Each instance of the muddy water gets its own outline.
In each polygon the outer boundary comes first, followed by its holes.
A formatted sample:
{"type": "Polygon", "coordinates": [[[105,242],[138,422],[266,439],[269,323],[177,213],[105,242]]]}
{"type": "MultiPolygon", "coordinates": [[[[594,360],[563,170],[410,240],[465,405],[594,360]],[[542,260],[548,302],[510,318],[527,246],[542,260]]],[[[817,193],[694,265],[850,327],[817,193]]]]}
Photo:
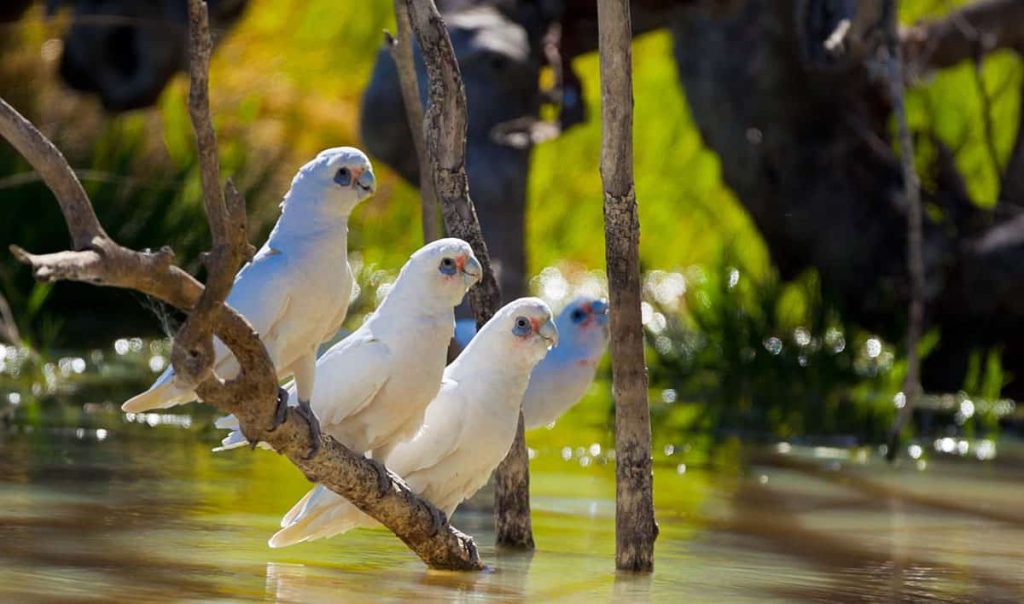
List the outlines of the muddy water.
{"type": "Polygon", "coordinates": [[[274,454],[244,450],[215,456],[208,452],[214,436],[181,430],[66,430],[21,428],[0,435],[0,601],[156,601],[265,600],[286,602],[369,601],[489,601],[760,602],[1024,601],[1024,466],[1010,454],[983,462],[934,455],[928,462],[886,467],[873,452],[818,449],[732,447],[704,462],[683,464],[680,455],[659,455],[655,480],[660,533],[654,576],[617,575],[613,570],[613,465],[597,443],[558,447],[543,435],[535,437],[533,493],[537,550],[532,556],[495,551],[485,497],[457,513],[453,523],[476,537],[490,570],[467,574],[429,572],[394,537],[381,530],[358,531],[332,540],[272,551],[264,545],[282,513],[308,488],[299,473],[274,454]]]}

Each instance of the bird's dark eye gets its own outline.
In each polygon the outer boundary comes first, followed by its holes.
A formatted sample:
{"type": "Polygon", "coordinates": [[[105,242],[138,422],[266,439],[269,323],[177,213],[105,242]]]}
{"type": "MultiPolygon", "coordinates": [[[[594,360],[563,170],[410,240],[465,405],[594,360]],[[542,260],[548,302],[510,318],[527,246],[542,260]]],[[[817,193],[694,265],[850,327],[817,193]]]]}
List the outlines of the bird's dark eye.
{"type": "Polygon", "coordinates": [[[574,309],[571,314],[571,320],[575,323],[579,323],[583,321],[586,315],[583,310],[579,309],[574,309]]]}
{"type": "Polygon", "coordinates": [[[526,336],[531,332],[530,323],[528,319],[521,316],[516,318],[514,325],[513,333],[518,336],[526,336]]]}
{"type": "Polygon", "coordinates": [[[334,182],[341,186],[347,186],[351,185],[352,181],[352,177],[351,172],[348,168],[344,167],[339,169],[338,169],[334,177],[334,182]]]}
{"type": "Polygon", "coordinates": [[[439,269],[441,273],[447,275],[451,275],[455,274],[456,270],[456,263],[454,259],[449,257],[445,257],[447,258],[443,258],[440,264],[439,269]]]}

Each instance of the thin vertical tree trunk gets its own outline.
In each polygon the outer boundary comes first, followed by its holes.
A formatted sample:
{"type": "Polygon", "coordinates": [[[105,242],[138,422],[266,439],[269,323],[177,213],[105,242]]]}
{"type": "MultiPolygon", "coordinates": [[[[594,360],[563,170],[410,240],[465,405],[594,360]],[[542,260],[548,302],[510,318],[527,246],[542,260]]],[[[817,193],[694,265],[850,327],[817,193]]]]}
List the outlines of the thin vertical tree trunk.
{"type": "Polygon", "coordinates": [[[598,0],[598,12],[602,113],[601,175],[603,180],[607,271],[610,297],[611,347],[615,406],[616,450],[616,567],[622,570],[653,571],[653,548],[658,530],[654,517],[653,500],[650,416],[647,397],[648,386],[641,319],[641,296],[639,254],[639,224],[633,178],[631,32],[629,0],[598,0]]]}
{"type": "MultiPolygon", "coordinates": [[[[428,75],[428,105],[425,113],[424,128],[429,167],[446,229],[451,236],[464,239],[471,245],[483,268],[484,275],[480,284],[469,291],[468,295],[478,327],[482,327],[498,308],[501,297],[470,194],[465,167],[465,152],[467,117],[466,98],[460,70],[447,29],[433,0],[405,0],[428,75]]],[[[497,544],[531,550],[534,546],[530,517],[528,460],[522,428],[523,422],[521,412],[519,429],[509,454],[496,471],[495,512],[497,544]]]]}
{"type": "Polygon", "coordinates": [[[910,296],[906,345],[907,349],[907,371],[903,385],[903,406],[898,409],[890,434],[886,456],[891,461],[896,457],[903,430],[912,417],[914,406],[921,392],[918,344],[923,333],[925,273],[922,247],[923,243],[923,218],[919,179],[915,168],[913,142],[906,115],[902,49],[899,41],[898,26],[898,9],[896,0],[887,0],[885,7],[885,33],[884,60],[887,64],[887,73],[898,132],[901,172],[904,185],[904,194],[907,204],[907,254],[910,296]]]}
{"type": "Polygon", "coordinates": [[[396,22],[397,40],[386,33],[386,41],[390,54],[396,65],[403,102],[419,167],[419,186],[421,198],[421,220],[424,243],[439,239],[441,234],[438,218],[438,204],[427,157],[423,126],[424,117],[413,53],[411,24],[408,9],[404,0],[393,0],[396,22]]]}

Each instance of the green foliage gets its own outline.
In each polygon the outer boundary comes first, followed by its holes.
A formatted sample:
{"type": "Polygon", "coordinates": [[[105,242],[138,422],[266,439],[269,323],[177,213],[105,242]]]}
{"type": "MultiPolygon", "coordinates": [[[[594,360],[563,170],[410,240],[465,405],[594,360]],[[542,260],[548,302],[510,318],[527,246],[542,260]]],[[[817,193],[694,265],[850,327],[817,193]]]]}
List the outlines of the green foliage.
{"type": "Polygon", "coordinates": [[[728,254],[709,271],[695,267],[681,273],[653,273],[646,280],[649,317],[646,323],[649,342],[655,354],[649,355],[652,387],[660,390],[661,403],[654,406],[655,415],[665,421],[675,414],[692,415],[691,426],[759,435],[786,437],[810,434],[856,434],[871,440],[884,434],[894,412],[893,397],[898,390],[903,372],[890,345],[845,323],[821,298],[816,277],[810,272],[794,283],[783,283],[772,273],[760,280],[740,271],[728,254]],[[677,298],[672,295],[685,282],[685,294],[677,298]],[[700,411],[693,414],[694,403],[700,411]]]}
{"type": "MultiPolygon", "coordinates": [[[[810,273],[793,283],[781,282],[750,219],[723,182],[717,157],[705,148],[689,114],[672,58],[670,34],[658,32],[640,37],[634,45],[635,170],[642,228],[641,259],[645,272],[653,409],[662,442],[670,444],[680,431],[703,427],[789,436],[802,433],[852,433],[875,439],[888,427],[905,365],[893,347],[847,324],[821,296],[816,277],[810,273]]],[[[339,3],[328,0],[253,0],[241,22],[220,42],[212,64],[211,91],[224,177],[231,176],[246,195],[251,217],[251,239],[261,241],[276,215],[278,202],[295,170],[323,147],[358,143],[356,118],[360,96],[376,57],[382,28],[393,29],[390,2],[339,3]]],[[[44,128],[80,174],[108,231],[127,246],[154,248],[171,244],[185,268],[196,271],[198,255],[208,244],[183,76],[178,76],[153,109],[114,116],[103,113],[93,101],[63,90],[55,78],[54,55],[45,50],[61,24],[45,24],[38,9],[23,23],[5,28],[0,84],[6,98],[44,128]]],[[[0,371],[0,394],[36,392],[37,399],[60,398],[78,383],[98,385],[75,399],[115,400],[145,385],[152,376],[150,348],[123,355],[108,352],[111,340],[160,333],[146,300],[124,293],[75,284],[39,285],[5,253],[0,258],[0,287],[13,306],[32,353],[7,351],[8,372],[0,371]],[[62,375],[59,350],[105,348],[95,367],[89,352],[85,373],[62,375]],[[93,371],[113,379],[90,382],[93,371]]],[[[529,186],[527,249],[531,272],[542,273],[534,287],[548,298],[562,299],[554,265],[580,276],[587,288],[600,292],[604,260],[601,183],[598,171],[600,99],[597,56],[592,54],[576,61],[591,119],[534,151],[529,186]]],[[[1006,162],[1020,106],[1021,61],[1009,53],[997,53],[983,61],[980,79],[971,64],[945,70],[918,84],[907,95],[911,127],[949,146],[976,203],[991,206],[998,190],[997,164],[1006,162]],[[995,127],[990,141],[983,126],[986,104],[995,127]]],[[[362,290],[350,315],[351,327],[376,303],[378,290],[420,243],[417,193],[378,162],[379,192],[352,217],[351,240],[362,290]]],[[[10,147],[0,145],[0,196],[3,202],[0,242],[42,252],[65,248],[68,236],[52,196],[10,147]]],[[[1005,380],[996,353],[976,354],[963,397],[996,401],[993,393],[1005,380]]],[[[606,370],[578,409],[595,443],[607,431],[610,399],[606,370]]],[[[904,23],[945,12],[955,3],[900,3],[904,23]]],[[[927,169],[938,150],[925,135],[917,148],[925,188],[932,186],[927,169]]],[[[966,429],[987,418],[981,407],[966,429]]]]}

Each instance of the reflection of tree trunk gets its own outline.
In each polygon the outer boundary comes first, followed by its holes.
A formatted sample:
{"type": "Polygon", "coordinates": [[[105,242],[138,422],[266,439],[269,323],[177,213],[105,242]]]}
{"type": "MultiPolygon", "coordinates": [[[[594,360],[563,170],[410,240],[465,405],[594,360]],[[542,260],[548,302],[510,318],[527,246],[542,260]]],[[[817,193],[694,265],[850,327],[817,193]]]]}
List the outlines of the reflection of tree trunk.
{"type": "Polygon", "coordinates": [[[653,542],[657,534],[653,505],[650,413],[647,398],[648,383],[644,356],[639,257],[639,224],[633,177],[633,114],[630,10],[628,0],[598,0],[599,39],[601,79],[602,133],[601,172],[604,190],[604,211],[607,265],[610,303],[611,346],[615,409],[616,492],[616,567],[622,570],[653,571],[653,542]]]}
{"type": "MultiPolygon", "coordinates": [[[[906,328],[903,319],[909,293],[906,276],[906,211],[899,160],[892,148],[887,124],[893,107],[883,81],[873,81],[862,59],[829,65],[811,64],[802,51],[805,33],[794,16],[798,4],[817,0],[747,0],[730,13],[714,15],[697,10],[680,11],[674,23],[675,56],[693,118],[706,144],[720,156],[723,177],[753,218],[783,276],[790,279],[808,267],[818,270],[825,294],[839,305],[845,317],[894,337],[906,328]]],[[[1024,353],[1018,336],[1024,329],[1024,310],[1019,290],[1024,282],[1024,226],[1007,221],[981,233],[976,225],[991,224],[993,217],[972,206],[954,173],[947,169],[936,178],[937,190],[925,192],[925,201],[941,206],[948,216],[942,222],[926,221],[923,234],[927,318],[943,335],[942,343],[925,364],[925,385],[946,389],[960,388],[969,349],[1005,342],[1007,365],[1024,369],[1024,353]]]]}

